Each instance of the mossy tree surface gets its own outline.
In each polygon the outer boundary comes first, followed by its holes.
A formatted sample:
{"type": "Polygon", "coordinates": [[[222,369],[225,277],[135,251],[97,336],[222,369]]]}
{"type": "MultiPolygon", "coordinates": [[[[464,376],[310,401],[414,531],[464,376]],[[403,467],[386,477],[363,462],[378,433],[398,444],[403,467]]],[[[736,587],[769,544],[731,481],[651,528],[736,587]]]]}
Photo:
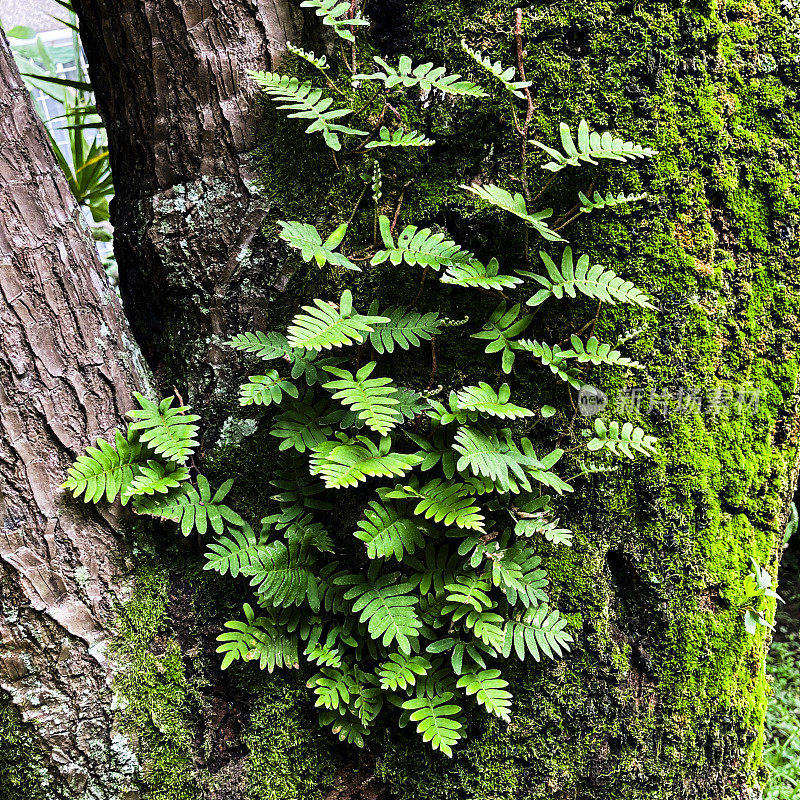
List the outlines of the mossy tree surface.
{"type": "MultiPolygon", "coordinates": [[[[795,467],[798,309],[797,261],[800,21],[790,2],[632,3],[587,0],[524,7],[523,25],[534,104],[532,135],[553,143],[560,119],[575,125],[580,118],[656,147],[660,156],[638,169],[598,168],[558,179],[541,200],[567,210],[580,190],[648,191],[655,201],[641,210],[586,214],[565,231],[573,245],[646,289],[660,309],[646,317],[604,307],[596,331],[607,342],[643,327],[625,346],[646,368],[634,378],[607,370],[595,379],[611,399],[606,417],[628,418],[660,437],[661,455],[579,483],[564,513],[577,535],[573,549],[542,548],[554,602],[569,618],[577,640],[571,656],[556,664],[528,665],[514,675],[515,709],[511,725],[476,717],[452,761],[430,753],[412,736],[387,728],[372,739],[364,755],[340,749],[321,736],[294,677],[270,677],[251,700],[253,665],[224,684],[210,671],[219,693],[254,710],[231,751],[242,765],[240,784],[255,797],[324,797],[338,763],[373,778],[369,790],[405,800],[540,798],[622,799],[749,798],[761,778],[760,755],[766,694],[763,635],[747,636],[737,609],[751,556],[774,573],[790,479],[795,467]],[[651,392],[696,391],[704,400],[720,386],[758,392],[758,407],[662,413],[660,401],[649,411],[651,392]],[[617,395],[632,385],[646,389],[639,411],[621,409],[617,395]],[[302,770],[286,768],[302,756],[302,770]]],[[[439,142],[427,156],[395,167],[417,175],[405,196],[403,220],[446,225],[453,236],[482,255],[520,253],[523,236],[509,221],[485,216],[454,186],[479,176],[495,182],[516,169],[514,135],[497,128],[495,108],[461,102],[428,106],[414,126],[439,142]]],[[[514,3],[437,0],[409,3],[384,1],[370,4],[376,50],[391,56],[401,52],[464,72],[472,69],[459,38],[512,65],[514,3]]],[[[273,217],[326,224],[349,216],[357,175],[335,172],[328,154],[306,140],[298,156],[299,128],[269,111],[261,134],[262,190],[273,204],[273,217]]],[[[419,276],[367,270],[357,281],[288,262],[282,270],[295,272],[285,289],[263,288],[267,328],[277,328],[311,296],[333,299],[349,284],[358,298],[409,302],[419,276]]],[[[259,512],[271,456],[263,429],[234,446],[254,426],[233,418],[208,467],[221,479],[236,472],[240,506],[259,512]]],[[[452,387],[482,379],[495,385],[503,380],[498,364],[485,361],[458,327],[438,343],[439,381],[452,387]]],[[[596,306],[578,301],[541,322],[554,342],[592,320],[596,306]]],[[[422,309],[439,307],[449,316],[484,320],[488,308],[441,289],[420,300],[422,309]]],[[[543,371],[524,376],[530,397],[570,409],[566,393],[543,371]]],[[[567,413],[554,417],[548,436],[568,427],[567,413]]],[[[533,193],[545,182],[530,171],[533,193]]],[[[271,222],[263,229],[266,242],[276,233],[271,222]]],[[[204,642],[206,670],[212,656],[204,642]]]]}

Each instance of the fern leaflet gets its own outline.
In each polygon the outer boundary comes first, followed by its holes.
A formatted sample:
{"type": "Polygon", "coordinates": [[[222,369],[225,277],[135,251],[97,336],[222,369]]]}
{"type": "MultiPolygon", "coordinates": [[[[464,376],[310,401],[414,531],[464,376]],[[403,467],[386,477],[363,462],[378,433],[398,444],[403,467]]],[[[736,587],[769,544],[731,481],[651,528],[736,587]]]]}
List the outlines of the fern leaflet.
{"type": "Polygon", "coordinates": [[[195,422],[200,419],[198,415],[188,414],[189,406],[172,407],[172,397],[165,398],[158,405],[137,392],[133,394],[140,406],[140,410],[128,411],[127,416],[134,421],[129,426],[129,431],[139,431],[141,443],[149,446],[155,454],[180,464],[184,464],[199,443],[195,438],[199,429],[195,422]]]}
{"type": "Polygon", "coordinates": [[[478,507],[472,504],[471,489],[468,485],[457,482],[447,482],[440,479],[435,479],[418,488],[413,485],[399,486],[384,495],[389,499],[400,499],[415,498],[419,499],[412,513],[423,515],[428,519],[433,518],[436,523],[444,521],[446,525],[456,524],[460,528],[483,530],[484,518],[478,507]]]}
{"type": "Polygon", "coordinates": [[[507,689],[509,685],[507,681],[501,678],[499,669],[488,669],[475,673],[466,673],[457,680],[457,688],[464,688],[468,696],[474,695],[478,703],[483,706],[490,713],[510,723],[510,714],[512,695],[507,689]]]}
{"type": "Polygon", "coordinates": [[[518,319],[521,305],[517,304],[508,309],[504,300],[494,310],[483,331],[472,335],[472,338],[488,340],[485,352],[489,353],[502,352],[502,369],[505,374],[509,374],[513,367],[515,359],[515,343],[511,340],[526,330],[533,320],[532,315],[525,315],[518,319]]]}
{"type": "Polygon", "coordinates": [[[594,209],[612,208],[620,205],[627,204],[644,200],[648,198],[647,193],[627,194],[620,192],[616,196],[611,192],[607,192],[604,198],[600,192],[595,191],[591,199],[581,192],[577,193],[581,204],[580,212],[585,213],[591,213],[594,209]]]}
{"type": "Polygon", "coordinates": [[[251,527],[246,524],[240,530],[234,529],[229,530],[228,535],[221,537],[207,545],[205,570],[213,570],[223,575],[229,573],[234,578],[248,569],[257,557],[257,553],[263,545],[262,538],[256,535],[251,527]]]}
{"type": "MultiPolygon", "coordinates": [[[[369,336],[370,343],[378,354],[393,353],[396,343],[404,350],[408,350],[412,346],[420,346],[422,340],[429,340],[441,331],[437,312],[422,313],[407,310],[403,307],[392,307],[381,312],[388,322],[375,324],[369,336]]],[[[369,314],[376,314],[378,310],[378,304],[375,300],[369,310],[369,314]]]]}
{"type": "Polygon", "coordinates": [[[417,722],[417,732],[421,734],[424,742],[430,742],[433,749],[437,750],[452,758],[452,748],[464,734],[464,728],[459,718],[461,707],[451,702],[454,696],[451,691],[431,697],[424,695],[407,700],[402,704],[402,708],[410,712],[409,720],[417,722]]]}
{"type": "Polygon", "coordinates": [[[391,503],[382,504],[376,501],[370,501],[369,506],[364,512],[364,518],[358,522],[359,530],[354,533],[355,537],[366,543],[368,558],[373,559],[394,557],[399,561],[403,560],[404,553],[413,554],[417,547],[425,547],[425,539],[419,521],[404,515],[391,503]]]}
{"type": "Polygon", "coordinates": [[[515,419],[533,416],[534,412],[529,409],[510,403],[510,386],[504,382],[496,392],[488,383],[482,382],[477,386],[471,386],[463,387],[457,394],[458,407],[465,411],[475,411],[487,416],[497,417],[501,419],[515,419]]]}
{"type": "Polygon", "coordinates": [[[512,288],[521,283],[523,279],[508,275],[500,275],[498,259],[492,258],[488,264],[483,264],[475,259],[467,263],[449,267],[440,279],[442,283],[468,287],[476,287],[486,289],[499,289],[512,288]]]}
{"type": "Polygon", "coordinates": [[[499,61],[493,63],[488,56],[484,56],[481,52],[470,48],[464,41],[461,41],[462,49],[475,60],[477,64],[502,83],[505,89],[514,96],[520,99],[525,99],[525,95],[522,90],[532,86],[532,83],[528,81],[515,81],[516,75],[516,71],[514,67],[504,68],[499,61]]]}
{"type": "Polygon", "coordinates": [[[165,494],[172,489],[178,488],[183,482],[188,480],[189,474],[188,469],[171,462],[165,465],[155,460],[149,460],[144,464],[140,465],[138,472],[125,490],[127,498],[144,495],[165,494]]]}
{"type": "Polygon", "coordinates": [[[350,11],[351,5],[347,0],[302,0],[301,8],[313,8],[317,16],[322,18],[323,24],[332,28],[337,35],[344,40],[352,43],[356,40],[353,33],[347,26],[360,26],[369,25],[368,21],[362,18],[349,19],[344,16],[350,11]]]}
{"type": "Polygon", "coordinates": [[[354,76],[353,81],[364,80],[381,81],[387,89],[419,87],[422,92],[428,92],[434,88],[447,94],[460,95],[467,95],[479,98],[487,96],[485,92],[477,85],[469,81],[462,81],[459,74],[446,75],[446,70],[443,66],[434,68],[430,62],[413,67],[412,61],[408,56],[402,55],[399,60],[397,68],[392,67],[382,58],[378,56],[373,57],[374,62],[383,68],[384,72],[377,72],[369,75],[361,74],[354,76]]]}
{"type": "Polygon", "coordinates": [[[401,128],[391,132],[384,126],[381,128],[377,139],[369,142],[365,145],[365,149],[372,149],[386,147],[427,147],[435,144],[434,140],[426,138],[424,135],[416,131],[403,131],[401,128]]]}
{"type": "Polygon", "coordinates": [[[622,454],[631,459],[635,458],[634,451],[644,455],[654,455],[656,451],[656,437],[647,435],[643,429],[626,421],[621,428],[618,422],[612,420],[607,427],[601,418],[596,418],[594,426],[595,436],[589,441],[587,448],[591,451],[595,451],[605,448],[615,455],[622,454]]]}
{"type": "Polygon", "coordinates": [[[339,379],[323,384],[324,388],[334,392],[333,399],[338,400],[344,405],[352,408],[370,429],[384,437],[402,418],[398,411],[399,401],[395,395],[396,388],[390,378],[369,378],[377,365],[374,361],[365,365],[354,375],[346,370],[328,366],[327,371],[339,379]]]}
{"type": "Polygon", "coordinates": [[[267,406],[273,403],[282,404],[284,391],[288,396],[296,399],[299,394],[298,389],[290,382],[282,378],[276,370],[267,370],[265,375],[254,375],[249,377],[249,382],[241,386],[239,401],[242,406],[255,404],[267,406]]]}
{"type": "Polygon", "coordinates": [[[335,251],[344,238],[348,227],[346,223],[339,225],[324,242],[316,228],[310,224],[298,222],[278,221],[282,228],[279,236],[293,248],[300,250],[303,261],[308,263],[313,258],[319,267],[323,267],[326,263],[356,271],[361,271],[359,267],[342,254],[335,251]]]}
{"type": "Polygon", "coordinates": [[[260,668],[271,673],[276,668],[299,668],[297,640],[279,628],[273,619],[266,617],[256,617],[250,604],[244,604],[245,622],[229,621],[224,624],[229,630],[219,635],[216,640],[221,643],[216,652],[225,654],[220,669],[226,669],[234,660],[241,659],[247,661],[258,660],[260,668]]]}
{"type": "Polygon", "coordinates": [[[527,609],[521,618],[509,620],[507,624],[503,649],[503,657],[508,658],[513,650],[520,660],[524,660],[526,654],[530,654],[536,661],[540,660],[542,654],[550,659],[554,659],[569,650],[569,645],[574,639],[565,629],[568,622],[555,610],[550,611],[546,602],[527,609]]]}
{"type": "Polygon", "coordinates": [[[405,690],[410,687],[415,686],[417,677],[424,677],[431,668],[430,662],[422,656],[412,656],[401,653],[391,653],[388,660],[381,664],[376,671],[380,681],[381,688],[387,691],[405,690]]]}

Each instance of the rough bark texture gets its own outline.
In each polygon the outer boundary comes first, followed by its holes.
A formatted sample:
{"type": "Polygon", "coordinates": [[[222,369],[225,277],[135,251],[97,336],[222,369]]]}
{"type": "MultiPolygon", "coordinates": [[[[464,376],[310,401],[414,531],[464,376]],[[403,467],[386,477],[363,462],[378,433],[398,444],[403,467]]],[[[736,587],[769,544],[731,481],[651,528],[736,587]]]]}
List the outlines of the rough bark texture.
{"type": "Polygon", "coordinates": [[[82,216],[55,161],[40,121],[33,110],[4,36],[0,33],[0,681],[3,731],[12,726],[8,700],[29,726],[23,733],[27,753],[12,748],[7,739],[0,751],[0,798],[73,796],[102,800],[125,795],[137,766],[125,735],[118,729],[112,707],[112,664],[107,652],[117,602],[126,597],[121,570],[122,543],[114,511],[101,517],[70,501],[59,487],[72,460],[95,436],[108,436],[131,403],[131,391],[144,388],[141,357],[125,329],[121,307],[101,268],[82,216]]]}

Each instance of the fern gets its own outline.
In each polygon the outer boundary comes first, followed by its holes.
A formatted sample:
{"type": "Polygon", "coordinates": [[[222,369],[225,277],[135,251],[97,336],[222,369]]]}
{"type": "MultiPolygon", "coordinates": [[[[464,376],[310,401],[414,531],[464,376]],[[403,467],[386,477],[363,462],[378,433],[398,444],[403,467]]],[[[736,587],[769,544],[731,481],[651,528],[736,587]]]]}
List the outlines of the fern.
{"type": "Polygon", "coordinates": [[[411,59],[404,55],[399,58],[398,68],[391,67],[382,57],[373,56],[373,61],[385,71],[368,74],[361,74],[354,76],[354,81],[366,80],[382,82],[387,89],[419,87],[422,92],[428,92],[434,89],[453,95],[466,95],[478,98],[485,97],[486,93],[477,85],[469,81],[463,81],[458,74],[447,75],[444,67],[433,67],[433,63],[425,63],[414,67],[411,59]]]}
{"type": "Polygon", "coordinates": [[[496,392],[488,383],[482,382],[477,386],[471,386],[463,387],[457,394],[458,407],[465,411],[474,411],[486,416],[496,417],[502,419],[517,419],[533,416],[534,412],[529,409],[510,403],[510,386],[504,382],[496,392]]]}
{"type": "Polygon", "coordinates": [[[384,126],[379,130],[378,139],[369,142],[365,145],[365,149],[372,149],[386,147],[427,147],[435,144],[434,140],[426,138],[424,135],[416,131],[403,131],[401,128],[391,132],[384,126]]]}
{"type": "Polygon", "coordinates": [[[475,475],[489,480],[495,490],[501,493],[523,489],[529,491],[531,487],[526,477],[525,466],[537,466],[537,461],[507,447],[500,441],[495,432],[488,434],[475,428],[461,426],[455,434],[453,448],[460,456],[456,466],[459,472],[471,471],[475,475]]]}
{"type": "Polygon", "coordinates": [[[373,559],[394,557],[401,562],[406,553],[413,554],[417,547],[425,547],[425,538],[419,521],[405,515],[392,504],[370,501],[368,508],[364,512],[365,519],[358,521],[358,530],[354,533],[355,537],[366,543],[368,558],[373,559]]]}
{"type": "Polygon", "coordinates": [[[231,577],[235,578],[249,568],[257,557],[257,553],[263,545],[262,537],[257,536],[251,527],[246,524],[240,530],[230,529],[227,536],[221,537],[207,545],[208,549],[205,555],[206,562],[204,566],[204,570],[212,570],[224,575],[230,573],[231,577]]]}
{"type": "Polygon", "coordinates": [[[288,344],[293,348],[303,348],[317,351],[363,342],[364,335],[372,332],[374,324],[388,322],[388,318],[380,316],[363,316],[353,311],[351,290],[344,290],[338,305],[318,299],[314,300],[315,306],[302,306],[306,313],[295,316],[288,330],[288,344]]]}
{"type": "Polygon", "coordinates": [[[250,376],[249,382],[241,386],[239,401],[242,406],[255,404],[267,406],[273,403],[282,404],[284,391],[288,396],[296,399],[299,394],[298,389],[290,382],[280,377],[279,373],[274,370],[268,370],[265,375],[258,375],[250,376]]]}
{"type": "Polygon", "coordinates": [[[417,722],[417,732],[422,735],[423,741],[429,742],[434,750],[438,750],[449,757],[452,757],[452,748],[464,734],[463,725],[459,718],[462,708],[451,701],[454,696],[451,691],[431,697],[424,695],[407,700],[402,704],[402,708],[410,712],[409,720],[417,722]]]}
{"type": "Polygon", "coordinates": [[[288,342],[282,334],[275,332],[248,332],[239,334],[226,341],[226,344],[234,349],[254,354],[264,360],[272,360],[280,358],[291,359],[294,354],[293,348],[289,346],[288,342]]]}
{"type": "Polygon", "coordinates": [[[227,525],[244,526],[245,522],[235,511],[222,502],[232,487],[233,479],[227,481],[212,495],[209,483],[203,475],[197,475],[197,488],[185,483],[179,486],[180,492],[176,494],[168,494],[165,498],[147,497],[138,497],[134,505],[136,512],[168,519],[180,524],[182,534],[187,537],[195,529],[199,535],[205,535],[210,524],[214,532],[221,535],[227,525]]]}
{"type": "Polygon", "coordinates": [[[138,431],[141,443],[148,445],[154,454],[183,465],[199,443],[195,438],[199,429],[195,422],[200,419],[198,415],[188,414],[189,406],[172,407],[173,398],[169,397],[156,404],[137,392],[134,396],[141,409],[129,411],[126,415],[134,421],[129,426],[129,431],[138,431]]]}
{"type": "Polygon", "coordinates": [[[553,210],[551,208],[531,214],[528,210],[524,197],[519,193],[512,194],[498,186],[490,184],[480,185],[475,184],[471,185],[461,185],[461,188],[474,194],[484,201],[513,214],[535,229],[543,238],[549,241],[563,241],[565,240],[542,221],[552,216],[553,210]]]}
{"type": "Polygon", "coordinates": [[[260,668],[271,673],[276,668],[299,668],[297,640],[280,629],[273,620],[267,617],[256,617],[250,604],[244,604],[245,622],[229,621],[224,624],[229,630],[219,635],[216,640],[221,643],[216,652],[225,654],[220,669],[226,669],[234,660],[241,659],[246,661],[258,660],[260,668]]]}
{"type": "Polygon", "coordinates": [[[581,204],[580,212],[585,213],[590,213],[596,209],[612,208],[620,205],[627,204],[644,200],[648,198],[647,193],[627,194],[620,192],[616,196],[611,192],[607,192],[604,198],[598,191],[595,191],[591,199],[581,192],[577,193],[581,204]]]}
{"type": "MultiPolygon", "coordinates": [[[[393,307],[383,310],[383,316],[387,318],[387,322],[375,324],[369,336],[370,343],[378,354],[393,353],[396,343],[404,350],[408,350],[412,346],[420,346],[422,340],[429,340],[441,331],[437,312],[422,313],[411,311],[407,311],[402,307],[393,307]]],[[[369,310],[370,315],[377,313],[377,301],[374,301],[369,310]]]]}
{"type": "Polygon", "coordinates": [[[326,56],[324,55],[318,57],[312,52],[306,51],[288,41],[286,43],[286,49],[293,54],[304,60],[321,71],[325,71],[329,68],[326,56]]]}
{"type": "Polygon", "coordinates": [[[332,28],[337,35],[344,40],[352,43],[356,40],[353,33],[348,26],[363,26],[369,24],[367,20],[360,18],[347,19],[344,15],[350,11],[351,5],[347,0],[302,0],[301,8],[313,8],[317,16],[322,18],[323,24],[332,28]]]}
{"type": "Polygon", "coordinates": [[[502,352],[502,369],[505,374],[509,374],[513,367],[515,359],[515,349],[513,339],[526,330],[533,320],[532,315],[525,315],[518,319],[521,305],[515,304],[509,310],[504,300],[494,310],[483,331],[472,335],[472,338],[488,340],[485,352],[489,353],[502,352]]]}
{"type": "Polygon", "coordinates": [[[417,586],[421,595],[426,595],[432,591],[439,596],[444,590],[445,585],[454,581],[457,572],[460,567],[461,559],[457,553],[451,553],[446,545],[437,546],[429,542],[424,551],[424,560],[414,556],[405,558],[406,564],[411,566],[415,570],[410,579],[412,585],[417,586]]]}
{"type": "Polygon", "coordinates": [[[571,366],[564,361],[570,356],[565,354],[558,345],[552,346],[532,340],[519,340],[513,344],[514,349],[521,352],[528,352],[540,359],[541,363],[550,369],[552,373],[556,375],[575,389],[579,389],[582,384],[579,378],[580,372],[577,368],[571,366]]]}
{"type": "Polygon", "coordinates": [[[508,689],[509,683],[500,677],[500,669],[489,669],[474,673],[466,673],[457,680],[457,688],[463,688],[468,696],[474,695],[477,702],[485,708],[487,712],[509,722],[512,696],[508,689]]]}
{"type": "Polygon", "coordinates": [[[446,239],[443,233],[432,233],[429,228],[419,229],[414,225],[405,226],[396,243],[393,238],[389,219],[381,214],[379,221],[380,232],[385,249],[378,251],[369,262],[374,266],[388,261],[395,266],[404,262],[410,266],[418,265],[436,270],[469,262],[473,254],[463,250],[451,240],[446,239]]]}
{"type": "Polygon", "coordinates": [[[645,294],[631,283],[616,275],[614,271],[599,265],[590,266],[589,256],[583,255],[574,265],[572,249],[568,245],[563,252],[560,271],[552,259],[544,252],[539,253],[548,271],[549,279],[533,273],[520,270],[519,274],[532,278],[544,287],[526,302],[529,306],[537,306],[551,295],[559,299],[566,295],[573,298],[580,292],[592,298],[614,304],[618,302],[632,304],[649,309],[654,308],[645,294]]]}
{"type": "Polygon", "coordinates": [[[569,645],[573,640],[572,636],[565,630],[567,623],[557,610],[550,610],[546,603],[528,608],[520,618],[508,620],[502,656],[507,659],[513,651],[521,661],[528,653],[537,661],[543,656],[554,659],[569,651],[569,645]]]}
{"type": "Polygon", "coordinates": [[[593,336],[589,338],[585,344],[578,336],[573,334],[570,338],[573,350],[560,351],[559,356],[563,359],[575,358],[580,363],[590,363],[596,365],[603,364],[633,368],[642,368],[641,364],[626,357],[616,350],[612,350],[610,344],[601,344],[597,338],[593,336]]]}
{"type": "Polygon", "coordinates": [[[189,474],[188,469],[170,462],[166,464],[153,460],[149,460],[144,464],[140,465],[137,473],[124,491],[127,498],[144,495],[165,494],[171,490],[179,487],[183,482],[188,480],[189,474]]]}
{"type": "Polygon", "coordinates": [[[339,415],[335,413],[327,413],[329,404],[325,399],[314,402],[310,390],[302,401],[296,401],[285,406],[286,410],[276,417],[270,435],[280,439],[279,450],[283,451],[292,448],[303,454],[308,449],[312,450],[324,441],[332,432],[331,424],[338,420],[339,415]]]}
{"type": "Polygon", "coordinates": [[[115,446],[100,438],[96,441],[97,447],[88,447],[84,455],[80,455],[68,471],[68,478],[60,488],[71,489],[74,498],[83,497],[84,502],[98,503],[102,498],[111,504],[121,493],[123,506],[130,500],[125,493],[137,471],[142,448],[136,439],[129,440],[119,431],[115,431],[115,446]]]}
{"type": "Polygon", "coordinates": [[[387,691],[405,690],[415,686],[417,677],[424,677],[431,668],[430,662],[422,656],[412,656],[401,653],[391,653],[388,660],[382,663],[377,669],[377,674],[380,680],[381,688],[387,691]]]}
{"type": "Polygon", "coordinates": [[[655,455],[657,438],[647,435],[643,429],[635,426],[629,422],[624,423],[622,427],[615,421],[610,422],[607,428],[602,419],[596,418],[594,426],[595,436],[587,443],[587,448],[591,451],[596,451],[605,448],[615,455],[622,454],[631,459],[635,458],[635,452],[645,455],[655,455]]]}
{"type": "Polygon", "coordinates": [[[315,227],[307,223],[278,221],[282,228],[279,236],[292,247],[300,250],[303,261],[308,263],[313,258],[319,267],[330,264],[355,271],[361,271],[359,267],[342,254],[335,251],[344,238],[348,227],[346,223],[339,225],[324,242],[315,227]]]}
{"type": "Polygon", "coordinates": [[[491,587],[487,581],[479,577],[471,575],[469,576],[459,576],[454,582],[447,585],[444,589],[448,603],[442,607],[442,614],[452,614],[456,622],[471,611],[481,613],[494,607],[495,603],[489,595],[491,587]]]}
{"type": "Polygon", "coordinates": [[[339,379],[322,384],[325,389],[334,392],[333,399],[338,400],[344,405],[352,408],[370,429],[384,437],[402,418],[398,411],[399,401],[395,395],[396,389],[390,378],[369,378],[377,365],[376,362],[369,362],[354,375],[346,370],[328,366],[327,371],[339,379]]]}
{"type": "Polygon", "coordinates": [[[521,283],[523,279],[508,275],[499,275],[499,263],[494,257],[486,266],[477,260],[473,260],[468,263],[448,267],[447,271],[441,276],[441,282],[466,287],[476,287],[489,290],[494,289],[498,290],[512,288],[521,283]]]}
{"type": "Polygon", "coordinates": [[[493,63],[489,57],[485,56],[480,52],[472,49],[462,40],[461,44],[464,51],[474,59],[476,63],[500,82],[508,92],[520,99],[525,99],[526,97],[522,90],[532,86],[532,83],[528,81],[515,81],[516,75],[516,70],[512,67],[505,68],[497,61],[493,63]]]}
{"type": "Polygon", "coordinates": [[[418,501],[412,513],[423,515],[428,519],[433,518],[436,523],[444,521],[446,525],[456,524],[459,528],[483,530],[484,518],[478,506],[472,505],[471,490],[468,485],[457,482],[446,482],[436,478],[418,489],[415,485],[400,486],[384,495],[389,499],[417,498],[418,501]]]}
{"type": "Polygon", "coordinates": [[[559,126],[561,141],[564,150],[563,154],[535,140],[530,141],[550,156],[553,160],[542,167],[552,172],[557,172],[568,166],[580,166],[584,163],[597,164],[596,159],[607,159],[621,162],[649,157],[658,154],[653,149],[628,141],[613,137],[609,132],[600,133],[590,130],[586,119],[579,122],[577,143],[573,138],[569,126],[562,122],[559,126]]]}
{"type": "Polygon", "coordinates": [[[303,459],[294,458],[290,460],[281,460],[270,481],[270,485],[279,490],[272,498],[280,505],[281,511],[279,522],[283,525],[287,525],[303,516],[310,511],[329,511],[333,506],[321,496],[325,490],[323,482],[309,474],[307,462],[303,459]]]}
{"type": "Polygon", "coordinates": [[[321,609],[320,594],[314,567],[315,560],[312,548],[300,539],[292,537],[288,541],[274,540],[256,549],[248,565],[242,568],[242,574],[250,578],[251,585],[256,587],[260,603],[286,607],[307,602],[315,613],[321,609]]]}
{"type": "Polygon", "coordinates": [[[370,636],[374,639],[380,639],[384,647],[388,647],[396,643],[401,653],[408,655],[412,650],[412,641],[416,642],[421,624],[415,610],[416,600],[412,594],[413,586],[409,583],[398,583],[396,573],[376,577],[375,569],[371,569],[368,578],[361,575],[348,575],[338,578],[336,583],[343,586],[350,586],[343,598],[353,602],[352,613],[360,613],[359,621],[367,624],[370,636]]]}
{"type": "Polygon", "coordinates": [[[287,117],[312,120],[311,124],[305,129],[306,133],[320,132],[327,146],[334,151],[342,149],[339,134],[366,136],[366,132],[338,124],[333,121],[353,113],[350,108],[329,109],[333,102],[331,98],[323,96],[322,90],[313,86],[311,81],[299,82],[297,78],[268,72],[257,72],[249,71],[248,75],[257,82],[265,93],[281,104],[277,108],[292,111],[287,117]]]}

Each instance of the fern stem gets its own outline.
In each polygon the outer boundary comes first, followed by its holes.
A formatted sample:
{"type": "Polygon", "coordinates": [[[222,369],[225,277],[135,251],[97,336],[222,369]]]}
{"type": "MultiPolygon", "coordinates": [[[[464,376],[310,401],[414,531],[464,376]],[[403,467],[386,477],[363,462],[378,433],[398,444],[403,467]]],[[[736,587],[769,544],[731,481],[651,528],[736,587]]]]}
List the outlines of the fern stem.
{"type": "Polygon", "coordinates": [[[394,231],[399,218],[400,211],[402,207],[403,202],[406,189],[411,185],[412,181],[407,181],[402,188],[390,227],[390,233],[394,234],[394,231]]]}
{"type": "Polygon", "coordinates": [[[437,371],[436,339],[435,335],[431,337],[431,348],[432,366],[429,381],[426,390],[430,390],[434,383],[437,371]]]}
{"type": "MultiPolygon", "coordinates": [[[[523,178],[525,178],[525,165],[527,152],[528,134],[529,128],[533,113],[533,102],[531,93],[529,87],[525,87],[524,92],[527,103],[527,107],[525,121],[521,133],[522,138],[521,149],[521,161],[523,173],[523,178]]],[[[518,68],[521,80],[526,81],[524,65],[524,53],[522,38],[522,26],[523,8],[516,8],[515,31],[515,35],[517,54],[518,68]]],[[[526,180],[523,184],[524,193],[526,200],[530,199],[526,180]]]]}
{"type": "Polygon", "coordinates": [[[317,67],[318,70],[324,78],[329,86],[335,91],[341,95],[346,96],[344,92],[338,87],[333,82],[326,73],[325,71],[317,67]]]}
{"type": "Polygon", "coordinates": [[[349,226],[353,219],[362,200],[366,193],[368,186],[366,183],[360,194],[346,223],[349,226]]]}
{"type": "Polygon", "coordinates": [[[553,173],[538,193],[532,198],[530,202],[533,203],[537,201],[545,192],[550,186],[555,179],[557,173],[553,173]]]}
{"type": "Polygon", "coordinates": [[[416,304],[421,296],[424,289],[425,282],[430,271],[430,267],[426,266],[423,271],[418,292],[410,303],[406,307],[407,311],[412,309],[416,304]]]}

